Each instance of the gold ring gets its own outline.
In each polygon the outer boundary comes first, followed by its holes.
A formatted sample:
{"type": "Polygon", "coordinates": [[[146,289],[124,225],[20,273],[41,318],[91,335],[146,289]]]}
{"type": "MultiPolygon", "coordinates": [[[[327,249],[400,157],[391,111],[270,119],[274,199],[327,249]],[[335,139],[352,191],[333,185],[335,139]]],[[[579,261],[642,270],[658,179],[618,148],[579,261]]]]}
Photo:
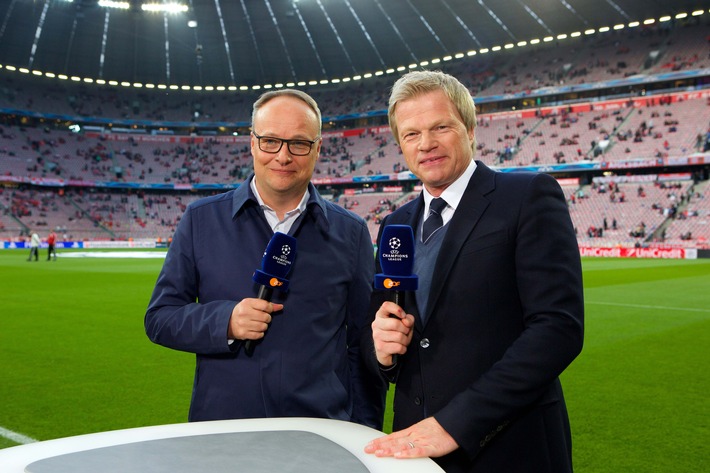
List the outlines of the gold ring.
{"type": "Polygon", "coordinates": [[[414,449],[415,447],[414,443],[410,441],[409,443],[408,441],[408,445],[410,449],[414,449]]]}

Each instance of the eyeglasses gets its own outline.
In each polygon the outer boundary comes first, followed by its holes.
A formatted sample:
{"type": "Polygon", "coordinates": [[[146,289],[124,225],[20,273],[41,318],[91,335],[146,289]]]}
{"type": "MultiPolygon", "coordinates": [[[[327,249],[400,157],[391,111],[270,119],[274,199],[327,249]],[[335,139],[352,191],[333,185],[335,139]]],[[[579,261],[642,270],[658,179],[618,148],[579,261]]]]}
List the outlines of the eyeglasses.
{"type": "Polygon", "coordinates": [[[312,141],[303,139],[293,139],[289,140],[280,138],[264,136],[260,136],[253,132],[251,133],[258,139],[258,146],[261,151],[274,154],[279,152],[282,148],[283,144],[286,143],[289,153],[296,156],[303,156],[308,155],[311,151],[313,146],[320,138],[312,141]]]}

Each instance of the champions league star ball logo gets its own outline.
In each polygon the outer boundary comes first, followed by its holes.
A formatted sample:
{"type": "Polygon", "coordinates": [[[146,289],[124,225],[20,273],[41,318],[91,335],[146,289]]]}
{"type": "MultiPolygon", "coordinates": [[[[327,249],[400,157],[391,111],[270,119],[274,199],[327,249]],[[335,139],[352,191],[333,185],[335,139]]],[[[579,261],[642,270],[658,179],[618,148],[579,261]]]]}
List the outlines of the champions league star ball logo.
{"type": "Polygon", "coordinates": [[[390,248],[396,253],[398,249],[399,249],[401,245],[401,240],[397,237],[394,237],[390,238],[388,243],[390,248]]]}
{"type": "Polygon", "coordinates": [[[283,245],[281,249],[282,255],[284,257],[289,255],[291,251],[291,249],[289,245],[283,245]]]}

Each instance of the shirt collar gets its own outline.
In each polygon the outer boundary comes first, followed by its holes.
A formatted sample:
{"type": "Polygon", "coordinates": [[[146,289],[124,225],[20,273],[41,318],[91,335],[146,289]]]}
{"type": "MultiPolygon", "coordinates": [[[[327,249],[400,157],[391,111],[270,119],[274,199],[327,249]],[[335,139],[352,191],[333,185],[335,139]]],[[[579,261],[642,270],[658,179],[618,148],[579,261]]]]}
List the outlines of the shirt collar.
{"type": "MultiPolygon", "coordinates": [[[[307,191],[302,200],[301,204],[305,203],[304,211],[312,207],[311,213],[315,218],[319,220],[318,215],[322,215],[322,225],[325,232],[329,230],[327,206],[325,201],[317,191],[313,184],[309,182],[307,191]],[[320,211],[313,211],[316,209],[320,211]]],[[[255,177],[253,172],[234,192],[233,198],[232,217],[234,219],[244,206],[250,201],[257,205],[261,205],[258,195],[252,188],[252,183],[255,177]]]]}
{"type": "MultiPolygon", "coordinates": [[[[470,179],[476,168],[476,162],[472,158],[471,161],[465,170],[463,174],[444,190],[440,196],[445,200],[448,206],[446,210],[451,208],[451,212],[444,212],[452,214],[456,209],[468,185],[470,179]]],[[[423,195],[425,204],[424,215],[428,215],[430,203],[434,198],[423,185],[423,195]]],[[[445,221],[447,216],[442,215],[445,221]]]]}

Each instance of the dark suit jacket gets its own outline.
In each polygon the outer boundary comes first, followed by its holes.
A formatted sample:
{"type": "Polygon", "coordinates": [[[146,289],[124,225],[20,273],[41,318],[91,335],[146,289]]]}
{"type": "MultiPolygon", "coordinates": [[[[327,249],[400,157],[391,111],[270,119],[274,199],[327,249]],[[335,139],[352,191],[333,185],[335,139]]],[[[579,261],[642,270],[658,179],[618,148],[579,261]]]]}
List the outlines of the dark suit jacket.
{"type": "MultiPolygon", "coordinates": [[[[425,327],[421,322],[412,292],[405,295],[405,310],[417,318],[413,341],[394,369],[387,372],[380,370],[373,355],[367,362],[396,384],[393,430],[400,430],[432,415],[462,448],[436,461],[448,472],[506,472],[562,473],[571,471],[571,435],[559,375],[581,351],[583,340],[583,294],[580,255],[563,193],[550,175],[524,172],[498,173],[479,163],[448,227],[435,265],[425,327]]],[[[417,229],[424,202],[422,195],[385,218],[379,232],[388,224],[407,224],[417,229]]],[[[371,316],[389,295],[378,291],[371,300],[371,316]]]]}

